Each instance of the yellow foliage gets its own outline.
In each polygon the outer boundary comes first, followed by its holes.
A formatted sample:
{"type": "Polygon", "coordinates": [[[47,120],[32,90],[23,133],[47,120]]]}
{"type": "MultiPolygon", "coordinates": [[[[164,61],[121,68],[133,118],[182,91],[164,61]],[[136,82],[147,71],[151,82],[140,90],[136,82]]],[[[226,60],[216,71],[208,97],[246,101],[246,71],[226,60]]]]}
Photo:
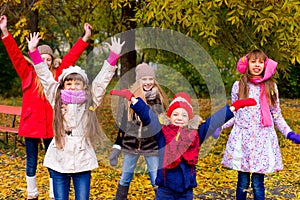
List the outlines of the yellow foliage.
{"type": "MultiPolygon", "coordinates": [[[[229,133],[229,130],[224,130],[214,147],[205,157],[199,159],[197,166],[197,179],[198,185],[194,190],[195,199],[234,199],[237,179],[237,172],[233,170],[229,170],[221,166],[221,161],[229,133]]],[[[269,174],[265,176],[266,199],[300,199],[300,156],[298,152],[300,151],[300,145],[297,145],[286,139],[279,132],[278,136],[284,165],[284,169],[276,173],[269,174]]],[[[18,142],[17,153],[17,157],[13,157],[12,140],[10,137],[9,144],[1,143],[0,154],[0,176],[2,183],[0,186],[0,199],[26,199],[25,163],[25,149],[22,143],[18,142]]],[[[121,171],[122,161],[123,155],[119,160],[117,167],[110,167],[108,163],[108,157],[110,153],[111,146],[101,151],[96,151],[99,158],[99,168],[92,171],[91,192],[90,199],[97,200],[114,200],[121,171]]],[[[140,158],[138,168],[130,186],[128,199],[136,199],[140,200],[149,199],[154,199],[155,194],[150,182],[145,165],[144,159],[140,158]]],[[[288,123],[295,132],[300,133],[300,123],[299,100],[282,99],[281,104],[282,113],[288,123]]],[[[100,124],[104,125],[104,130],[112,141],[117,133],[111,111],[110,106],[111,106],[110,95],[107,95],[104,99],[103,103],[97,112],[100,124]]],[[[38,160],[37,177],[38,188],[40,195],[40,199],[49,199],[48,171],[42,164],[44,155],[44,151],[40,151],[38,160]]],[[[205,105],[201,112],[203,116],[208,116],[210,111],[210,101],[200,99],[201,105],[205,105]]],[[[250,187],[248,198],[253,198],[252,190],[250,187]]],[[[74,191],[71,187],[71,199],[74,199],[74,191]]],[[[0,116],[0,121],[5,121],[4,117],[0,116]]]]}

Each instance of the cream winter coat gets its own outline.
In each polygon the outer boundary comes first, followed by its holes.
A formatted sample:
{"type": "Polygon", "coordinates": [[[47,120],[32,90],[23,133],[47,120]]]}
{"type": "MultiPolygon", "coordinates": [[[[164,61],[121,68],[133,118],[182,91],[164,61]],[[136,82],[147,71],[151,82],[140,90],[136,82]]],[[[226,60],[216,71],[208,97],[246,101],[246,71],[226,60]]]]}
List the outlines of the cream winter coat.
{"type": "MultiPolygon", "coordinates": [[[[52,140],[46,153],[44,161],[44,166],[61,173],[75,173],[92,170],[98,167],[98,161],[93,147],[88,143],[84,137],[85,124],[88,119],[84,116],[85,104],[69,104],[63,105],[64,121],[64,127],[68,130],[72,130],[72,134],[65,136],[65,145],[62,149],[56,148],[55,139],[52,140]]],[[[94,108],[97,108],[101,103],[105,95],[106,89],[115,72],[116,68],[115,66],[110,66],[108,62],[104,60],[104,64],[101,70],[93,81],[91,91],[93,98],[94,108]]],[[[42,62],[35,66],[35,69],[44,87],[45,94],[53,109],[54,107],[56,94],[59,84],[53,77],[46,64],[42,62]]]]}

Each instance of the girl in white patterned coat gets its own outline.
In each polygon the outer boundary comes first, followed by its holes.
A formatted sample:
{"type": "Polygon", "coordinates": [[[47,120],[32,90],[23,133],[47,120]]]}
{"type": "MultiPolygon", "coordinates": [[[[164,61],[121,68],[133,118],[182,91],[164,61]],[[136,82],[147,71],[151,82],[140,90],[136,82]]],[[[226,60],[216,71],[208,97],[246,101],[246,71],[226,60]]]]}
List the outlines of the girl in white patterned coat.
{"type": "Polygon", "coordinates": [[[229,128],[233,123],[233,128],[229,136],[222,162],[224,166],[238,171],[238,180],[236,192],[236,199],[241,200],[246,199],[246,192],[250,183],[250,177],[252,174],[252,185],[255,200],[263,200],[265,195],[264,180],[264,174],[278,171],[283,168],[282,159],[278,143],[278,139],[274,128],[274,124],[282,134],[287,138],[298,144],[300,143],[300,135],[294,133],[283,118],[279,104],[279,98],[277,86],[272,79],[278,63],[270,59],[260,50],[253,50],[245,56],[240,59],[237,65],[238,71],[243,74],[241,80],[235,82],[232,88],[232,103],[239,99],[254,98],[258,104],[255,106],[242,108],[237,111],[234,118],[221,128],[229,128]]]}
{"type": "Polygon", "coordinates": [[[104,63],[103,67],[94,80],[90,92],[88,89],[88,79],[84,70],[77,66],[64,69],[57,82],[53,77],[46,63],[44,63],[36,47],[40,39],[39,33],[30,34],[30,39],[27,38],[30,57],[34,63],[35,70],[43,85],[46,97],[55,111],[54,120],[54,125],[55,135],[46,153],[44,161],[44,166],[48,167],[53,179],[54,197],[58,200],[69,200],[70,182],[71,177],[74,187],[76,200],[89,200],[91,175],[91,171],[99,166],[93,146],[95,142],[101,143],[100,131],[95,112],[95,110],[101,103],[105,95],[106,89],[116,70],[116,63],[120,54],[124,41],[122,44],[114,38],[112,38],[112,45],[107,44],[110,50],[110,56],[104,63]]]}

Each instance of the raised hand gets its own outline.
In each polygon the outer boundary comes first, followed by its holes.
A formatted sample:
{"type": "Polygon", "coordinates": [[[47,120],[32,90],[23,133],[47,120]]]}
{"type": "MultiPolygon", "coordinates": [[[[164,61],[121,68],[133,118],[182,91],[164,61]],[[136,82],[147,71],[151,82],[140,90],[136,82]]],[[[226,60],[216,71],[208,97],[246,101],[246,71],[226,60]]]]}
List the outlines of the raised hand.
{"type": "Polygon", "coordinates": [[[300,134],[297,134],[293,132],[289,132],[287,136],[288,139],[292,141],[292,142],[296,144],[300,144],[300,134]]]}
{"type": "Polygon", "coordinates": [[[83,41],[87,42],[90,37],[92,33],[92,27],[89,23],[85,23],[84,26],[85,34],[82,39],[83,39],[83,41]]]}
{"type": "Polygon", "coordinates": [[[4,15],[3,14],[0,18],[0,28],[4,36],[8,35],[7,26],[7,17],[4,15]]]}
{"type": "Polygon", "coordinates": [[[234,102],[231,106],[232,106],[236,109],[234,110],[237,111],[241,108],[245,107],[246,106],[253,106],[257,105],[257,101],[256,103],[255,99],[251,98],[247,98],[249,99],[238,100],[234,102]]]}
{"type": "Polygon", "coordinates": [[[34,52],[32,51],[36,50],[38,44],[41,38],[39,34],[39,32],[33,32],[35,33],[30,33],[30,35],[29,40],[27,36],[26,39],[28,43],[28,49],[30,52],[34,52]]]}
{"type": "Polygon", "coordinates": [[[111,40],[111,46],[110,44],[106,42],[105,44],[107,45],[110,50],[111,51],[116,54],[120,54],[123,46],[125,43],[125,42],[124,40],[121,44],[120,39],[121,38],[112,37],[111,40]]]}
{"type": "Polygon", "coordinates": [[[116,37],[112,37],[111,40],[112,44],[110,46],[110,44],[106,42],[104,43],[110,50],[110,54],[107,60],[107,61],[111,66],[115,66],[120,56],[120,55],[122,48],[122,47],[125,43],[125,40],[122,44],[120,41],[120,38],[117,39],[116,37]]]}
{"type": "Polygon", "coordinates": [[[134,94],[129,90],[124,88],[120,90],[114,90],[114,89],[110,91],[111,96],[112,95],[115,95],[123,97],[129,100],[130,101],[133,96],[134,98],[134,94]]]}

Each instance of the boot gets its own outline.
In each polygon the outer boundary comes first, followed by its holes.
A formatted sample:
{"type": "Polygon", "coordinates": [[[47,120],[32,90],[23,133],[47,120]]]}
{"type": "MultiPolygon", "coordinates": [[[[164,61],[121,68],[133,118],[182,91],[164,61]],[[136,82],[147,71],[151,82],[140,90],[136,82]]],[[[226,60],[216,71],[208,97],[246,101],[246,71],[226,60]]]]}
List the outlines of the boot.
{"type": "Polygon", "coordinates": [[[116,194],[116,200],[127,200],[127,193],[128,195],[129,186],[123,186],[119,184],[118,185],[118,186],[116,194]]]}
{"type": "Polygon", "coordinates": [[[50,200],[54,200],[54,196],[53,185],[53,180],[51,177],[49,180],[49,190],[50,200]]]}
{"type": "Polygon", "coordinates": [[[27,176],[26,175],[27,189],[28,199],[38,199],[38,193],[39,195],[36,182],[36,176],[31,177],[27,176]]]}

